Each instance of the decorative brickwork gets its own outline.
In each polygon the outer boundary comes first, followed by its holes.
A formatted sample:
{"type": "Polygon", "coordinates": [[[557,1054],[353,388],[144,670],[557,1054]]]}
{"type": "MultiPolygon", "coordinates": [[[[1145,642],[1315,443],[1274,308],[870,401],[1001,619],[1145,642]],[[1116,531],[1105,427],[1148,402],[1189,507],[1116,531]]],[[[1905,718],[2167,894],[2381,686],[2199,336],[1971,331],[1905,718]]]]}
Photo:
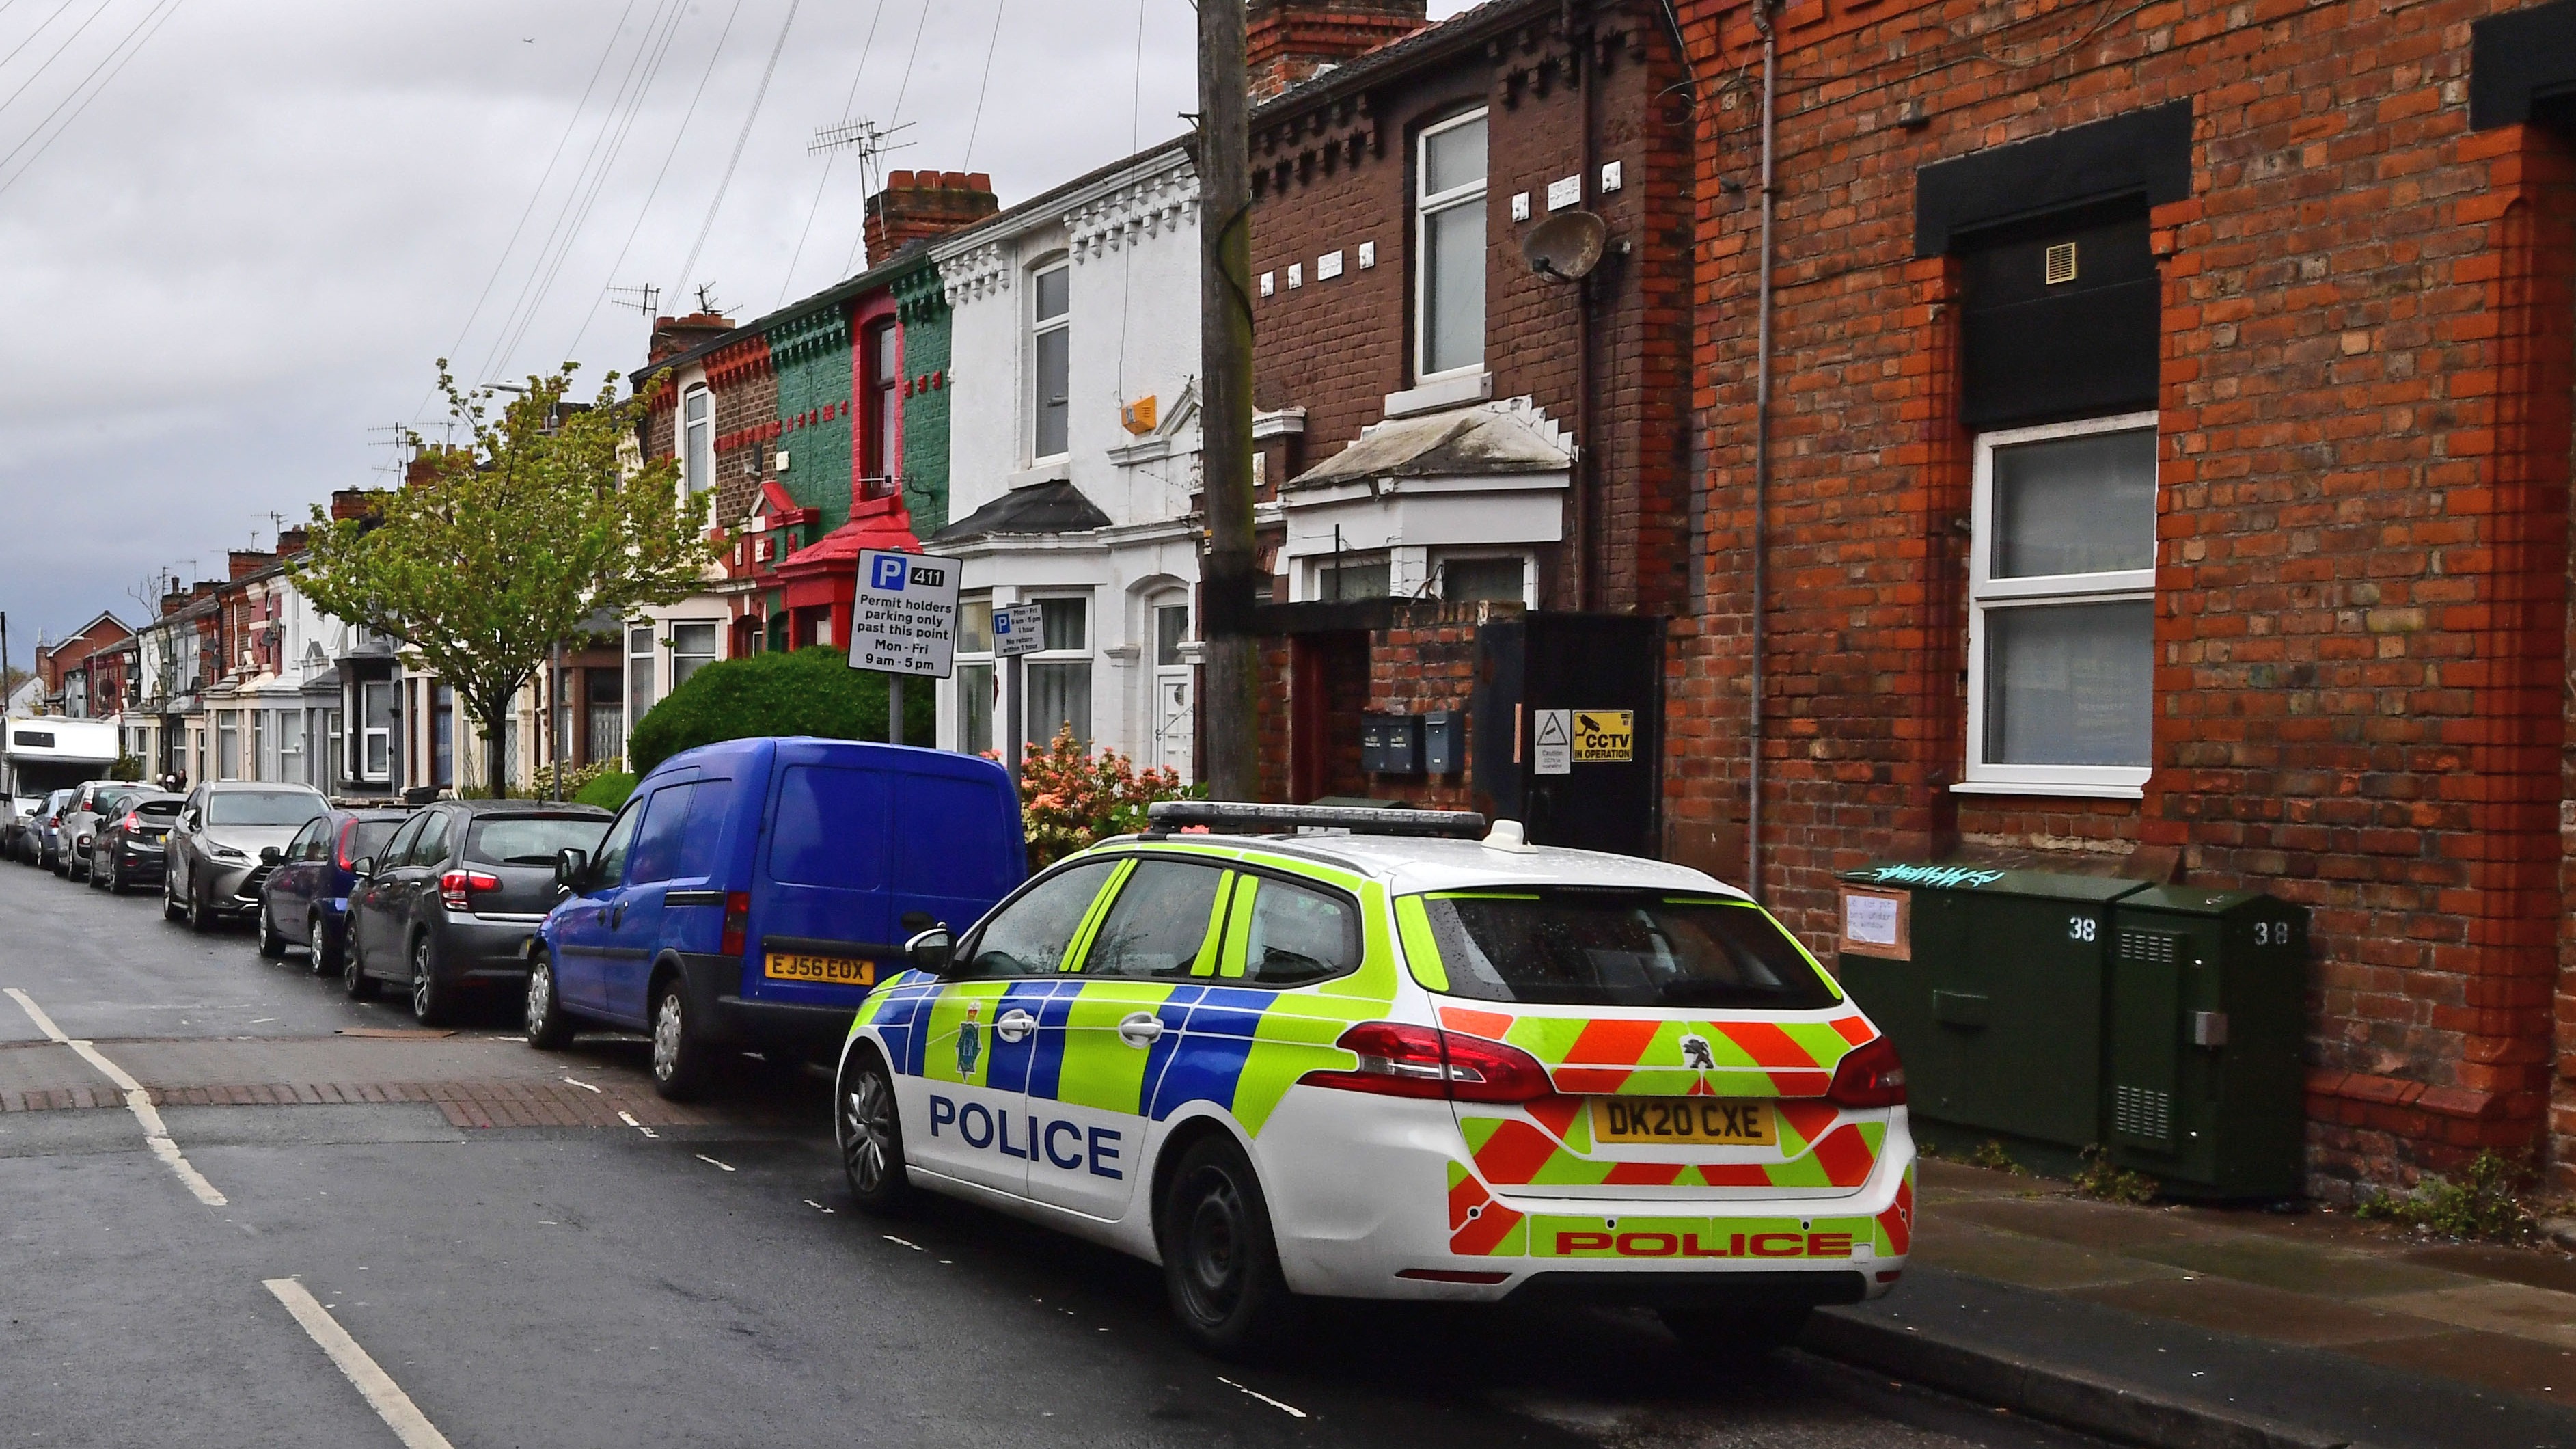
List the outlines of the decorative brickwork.
{"type": "Polygon", "coordinates": [[[755,502],[766,471],[768,448],[781,434],[778,411],[778,381],[767,336],[750,334],[706,356],[705,377],[715,399],[716,518],[727,527],[747,514],[755,502]]]}
{"type": "Polygon", "coordinates": [[[918,265],[891,280],[901,332],[900,352],[909,384],[902,402],[903,494],[915,534],[926,537],[947,525],[949,512],[950,482],[950,399],[946,384],[950,358],[950,306],[944,294],[939,273],[924,256],[918,265]]]}
{"type": "Polygon", "coordinates": [[[776,476],[800,505],[818,510],[821,530],[828,531],[846,522],[851,509],[852,373],[851,333],[845,304],[837,301],[796,314],[770,326],[767,339],[775,375],[778,450],[788,456],[788,468],[776,476]]]}
{"type": "MultiPolygon", "coordinates": [[[[2552,1065],[2576,1053],[2576,946],[2561,923],[2576,902],[2558,811],[2576,789],[2568,741],[2567,483],[2576,174],[2563,140],[2531,126],[2470,132],[2468,22],[2507,7],[2485,0],[2242,7],[2197,1],[2131,10],[1825,0],[1777,11],[1782,38],[1766,699],[1764,895],[1816,946],[1833,944],[1833,870],[1887,855],[1992,859],[2103,870],[2144,846],[2206,885],[2264,888],[2312,910],[2311,1184],[2328,1196],[2454,1166],[2474,1147],[2550,1146],[2560,1190],[2575,1188],[2576,1094],[2552,1065]],[[1955,793],[1963,763],[1969,438],[1961,427],[1957,261],[1914,254],[1917,167],[2180,99],[2192,103],[2191,195],[2150,213],[2162,291],[2152,777],[2139,800],[1955,793]]],[[[1701,607],[1676,630],[1668,810],[1676,836],[1742,860],[1757,206],[1759,40],[1741,1],[1677,6],[1703,88],[1695,361],[1708,464],[1701,607]]]]}

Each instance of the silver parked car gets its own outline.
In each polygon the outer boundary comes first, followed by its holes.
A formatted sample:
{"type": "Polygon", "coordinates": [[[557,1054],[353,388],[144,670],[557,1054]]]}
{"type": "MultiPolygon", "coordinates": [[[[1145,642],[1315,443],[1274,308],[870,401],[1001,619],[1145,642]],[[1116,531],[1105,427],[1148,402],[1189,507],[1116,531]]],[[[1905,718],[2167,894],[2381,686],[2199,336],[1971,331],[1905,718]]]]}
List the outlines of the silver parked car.
{"type": "Polygon", "coordinates": [[[164,845],[164,915],[201,932],[211,930],[220,918],[249,916],[260,908],[260,887],[275,862],[262,859],[264,851],[283,849],[309,821],[326,812],[326,799],[311,787],[267,782],[223,781],[203,783],[190,793],[164,845]]]}
{"type": "Polygon", "coordinates": [[[72,881],[87,880],[96,836],[105,822],[123,813],[126,798],[156,793],[152,787],[134,781],[92,780],[79,786],[70,805],[64,810],[60,827],[62,842],[57,873],[72,881]]]}

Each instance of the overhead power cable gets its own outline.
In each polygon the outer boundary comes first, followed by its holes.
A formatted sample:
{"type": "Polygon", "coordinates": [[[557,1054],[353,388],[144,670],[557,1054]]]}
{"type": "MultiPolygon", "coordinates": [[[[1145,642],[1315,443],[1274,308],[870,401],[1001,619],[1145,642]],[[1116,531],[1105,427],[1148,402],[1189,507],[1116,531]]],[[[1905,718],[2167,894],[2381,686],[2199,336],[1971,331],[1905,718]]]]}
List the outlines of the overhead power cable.
{"type": "Polygon", "coordinates": [[[102,16],[116,0],[101,0],[100,4],[67,36],[54,52],[37,65],[5,99],[0,99],[0,111],[5,111],[71,47],[89,27],[102,16]]]}
{"type": "Polygon", "coordinates": [[[63,0],[61,4],[22,39],[5,57],[0,57],[0,69],[4,69],[40,35],[75,4],[78,0],[63,0]]]}
{"type": "MultiPolygon", "coordinates": [[[[824,198],[830,175],[840,151],[837,147],[827,152],[822,174],[782,282],[776,305],[783,306],[792,287],[795,270],[824,198]]],[[[885,0],[878,0],[839,120],[843,125],[849,122],[872,49],[874,37],[885,10],[885,0]]]]}
{"type": "Polygon", "coordinates": [[[678,277],[679,285],[688,286],[696,264],[715,223],[753,127],[762,108],[802,0],[790,0],[785,17],[727,164],[678,277]]]}
{"type": "MultiPolygon", "coordinates": [[[[898,89],[894,108],[887,121],[887,128],[890,132],[900,120],[901,109],[917,60],[921,41],[931,7],[935,0],[925,0],[898,89]]],[[[863,223],[855,236],[843,269],[844,277],[856,272],[865,239],[865,228],[863,223]]]]}
{"type": "Polygon", "coordinates": [[[26,174],[59,137],[68,130],[132,59],[154,38],[184,0],[159,0],[155,7],[71,90],[25,139],[0,158],[0,167],[5,167],[77,97],[78,105],[0,184],[0,193],[4,193],[26,174]]]}
{"type": "Polygon", "coordinates": [[[994,56],[998,48],[998,39],[1008,0],[996,0],[995,19],[979,84],[978,98],[973,115],[961,165],[970,171],[975,142],[980,131],[980,120],[989,90],[989,82],[994,56]]]}

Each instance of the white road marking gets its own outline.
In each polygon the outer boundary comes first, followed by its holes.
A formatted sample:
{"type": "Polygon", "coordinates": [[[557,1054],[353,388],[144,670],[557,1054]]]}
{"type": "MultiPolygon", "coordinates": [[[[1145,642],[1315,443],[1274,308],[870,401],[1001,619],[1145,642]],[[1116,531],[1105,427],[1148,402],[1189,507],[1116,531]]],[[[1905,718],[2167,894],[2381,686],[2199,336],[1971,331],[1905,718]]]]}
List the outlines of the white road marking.
{"type": "Polygon", "coordinates": [[[13,987],[4,991],[51,1042],[67,1046],[119,1087],[126,1106],[145,1131],[148,1148],[163,1161],[202,1204],[218,1207],[227,1205],[228,1199],[181,1154],[144,1088],[133,1078],[96,1049],[89,1041],[70,1038],[24,991],[13,987]]]}
{"type": "Polygon", "coordinates": [[[659,1136],[654,1130],[642,1124],[629,1112],[622,1110],[617,1114],[624,1124],[634,1128],[649,1139],[655,1139],[659,1136]]]}
{"type": "Polygon", "coordinates": [[[807,1206],[812,1207],[827,1215],[834,1214],[835,1210],[825,1206],[814,1200],[802,1200],[807,1206]]]}
{"type": "Polygon", "coordinates": [[[735,1168],[712,1157],[704,1154],[696,1154],[697,1158],[728,1173],[736,1172],[735,1168]]]}
{"type": "Polygon", "coordinates": [[[892,1235],[880,1234],[884,1239],[917,1252],[927,1251],[917,1244],[892,1235]]]}
{"type": "Polygon", "coordinates": [[[581,1089],[588,1090],[596,1094],[604,1094],[603,1089],[594,1085],[565,1075],[562,1080],[581,1089]]]}
{"type": "Polygon", "coordinates": [[[1288,1404],[1260,1393],[1223,1376],[1218,1376],[1218,1381],[1236,1389],[1240,1392],[1298,1419],[1305,1419],[1310,1416],[1304,1411],[1288,1404]]]}
{"type": "Polygon", "coordinates": [[[299,1282],[291,1278],[264,1280],[264,1284],[351,1382],[407,1449],[453,1449],[448,1440],[433,1426],[395,1382],[299,1282]]]}

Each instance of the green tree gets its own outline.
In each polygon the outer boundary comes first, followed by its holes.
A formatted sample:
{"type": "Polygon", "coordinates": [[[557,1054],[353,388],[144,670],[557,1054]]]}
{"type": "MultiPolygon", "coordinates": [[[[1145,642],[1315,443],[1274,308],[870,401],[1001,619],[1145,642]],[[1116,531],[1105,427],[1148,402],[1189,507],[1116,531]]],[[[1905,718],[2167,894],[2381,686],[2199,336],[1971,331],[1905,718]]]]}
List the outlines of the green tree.
{"type": "MultiPolygon", "coordinates": [[[[629,736],[629,765],[640,777],[682,750],[724,740],[769,736],[811,735],[829,738],[883,741],[888,733],[887,675],[849,668],[845,652],[819,646],[789,653],[764,653],[705,665],[646,714],[629,736]]],[[[933,690],[927,681],[914,681],[905,694],[906,742],[927,742],[934,730],[933,690]]]]}
{"type": "MultiPolygon", "coordinates": [[[[494,416],[492,389],[462,390],[441,359],[438,378],[462,444],[433,449],[412,438],[420,459],[406,485],[383,494],[372,517],[334,521],[316,507],[305,552],[290,565],[297,584],[322,610],[396,638],[453,689],[489,745],[501,740],[511,705],[557,643],[576,640],[590,616],[675,601],[700,587],[716,553],[699,510],[681,505],[672,460],[635,461],[632,438],[648,404],[644,396],[617,399],[613,372],[589,405],[568,401],[576,364],[536,377],[494,416]]],[[[505,792],[506,763],[496,745],[486,748],[488,787],[495,798],[505,792]]]]}

